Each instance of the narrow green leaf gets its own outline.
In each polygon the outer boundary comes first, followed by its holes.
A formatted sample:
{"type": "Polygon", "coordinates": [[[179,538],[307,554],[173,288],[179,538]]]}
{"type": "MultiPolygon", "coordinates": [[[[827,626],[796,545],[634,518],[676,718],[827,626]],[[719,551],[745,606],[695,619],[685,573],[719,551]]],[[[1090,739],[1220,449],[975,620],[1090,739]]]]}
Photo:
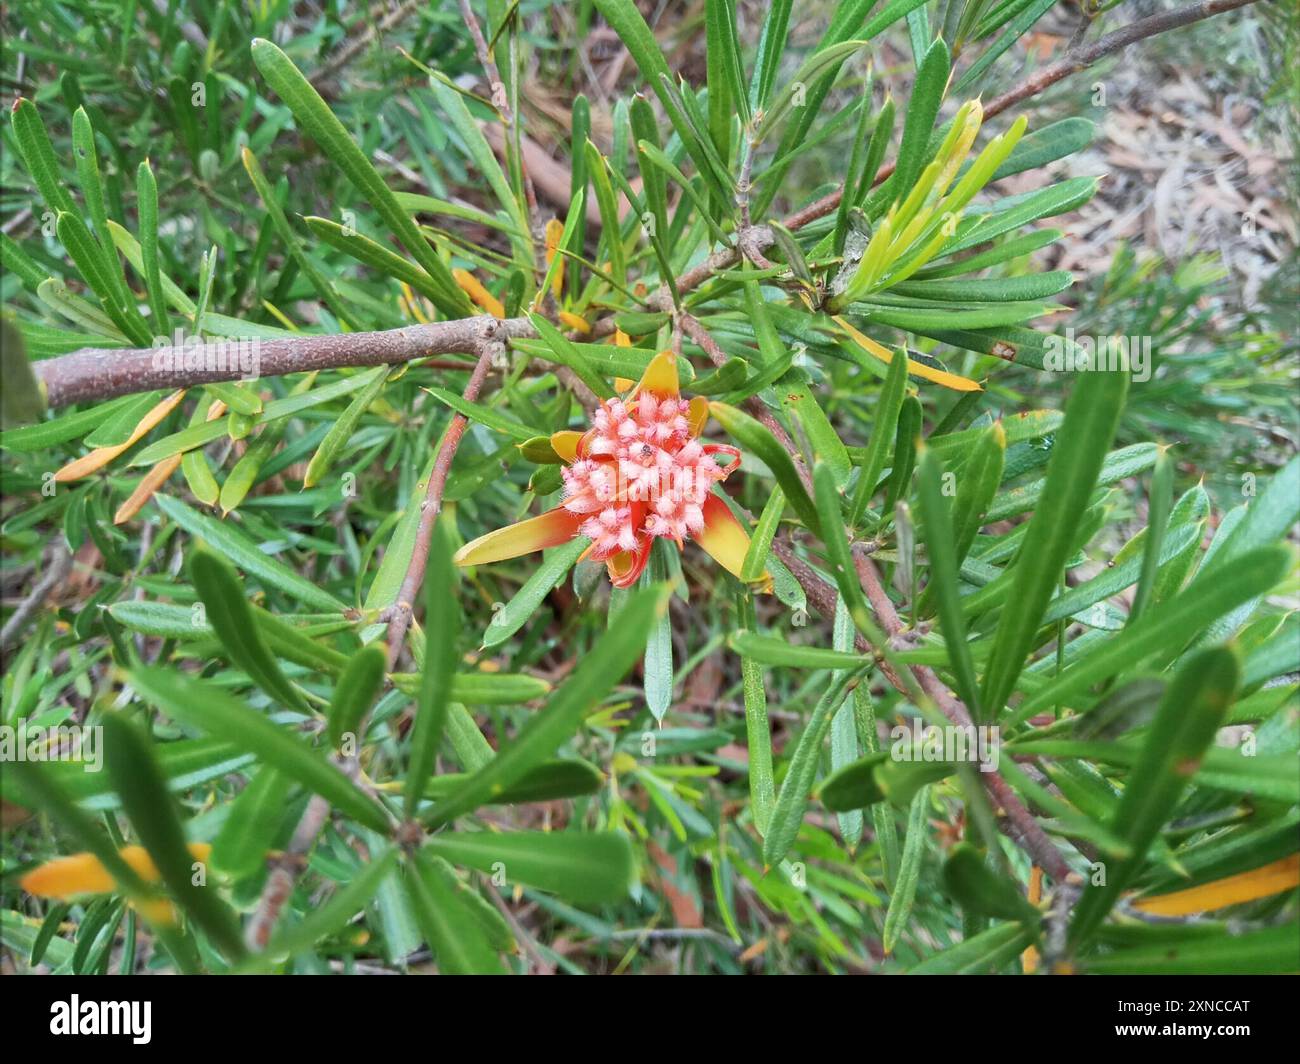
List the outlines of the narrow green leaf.
{"type": "Polygon", "coordinates": [[[1300,922],[1293,921],[1286,924],[1244,932],[1233,926],[1196,935],[1187,929],[1180,941],[1159,940],[1151,943],[1118,948],[1080,959],[1078,963],[1081,971],[1101,975],[1147,975],[1158,971],[1162,976],[1251,975],[1279,975],[1294,974],[1297,968],[1296,957],[1300,950],[1300,922]]]}
{"type": "Polygon", "coordinates": [[[1108,869],[1103,883],[1091,882],[1075,909],[1069,931],[1069,941],[1076,945],[1090,938],[1118,898],[1144,865],[1147,853],[1162,826],[1169,819],[1227,713],[1237,687],[1240,669],[1233,653],[1221,647],[1202,652],[1187,662],[1173,678],[1144,742],[1141,758],[1129,775],[1111,829],[1132,845],[1133,856],[1108,869]]]}
{"type": "MultiPolygon", "coordinates": [[[[853,702],[845,701],[833,716],[830,731],[830,769],[832,773],[857,760],[860,754],[858,737],[857,698],[858,690],[865,685],[861,683],[852,692],[853,702]]],[[[847,652],[853,650],[856,628],[842,596],[837,599],[833,627],[833,649],[847,652]]],[[[851,810],[836,815],[841,837],[851,854],[861,840],[863,828],[863,816],[859,810],[851,810]]]]}
{"type": "Polygon", "coordinates": [[[892,190],[910,190],[927,162],[927,151],[936,118],[947,87],[951,65],[949,50],[944,41],[940,38],[930,45],[920,63],[909,100],[894,173],[880,190],[879,201],[885,203],[896,197],[892,190]]]}
{"type": "Polygon", "coordinates": [[[909,490],[922,427],[923,413],[919,400],[914,396],[907,396],[902,401],[899,412],[891,472],[882,513],[882,520],[887,520],[894,511],[900,500],[906,498],[909,490]]]}
{"type": "Polygon", "coordinates": [[[438,748],[443,737],[456,668],[459,661],[458,643],[462,622],[459,600],[456,595],[457,575],[451,559],[452,553],[443,521],[437,521],[434,526],[425,581],[425,651],[419,703],[412,734],[404,797],[406,818],[413,816],[425,778],[431,775],[438,748]]]}
{"type": "Polygon", "coordinates": [[[380,366],[361,374],[367,378],[367,382],[336,421],[332,425],[310,460],[303,482],[304,490],[313,487],[319,483],[350,439],[363,414],[379,396],[385,386],[388,370],[388,366],[380,366]]]}
{"type": "Polygon", "coordinates": [[[175,900],[209,936],[229,961],[238,961],[246,953],[236,917],[204,875],[196,878],[194,857],[188,849],[178,811],[139,726],[119,714],[107,714],[102,721],[105,765],[136,833],[175,900]]]}
{"type": "Polygon", "coordinates": [[[206,609],[207,620],[221,641],[234,665],[243,671],[269,695],[290,708],[306,711],[306,705],[298,691],[290,684],[261,637],[244,589],[234,569],[211,551],[201,549],[192,553],[189,563],[190,576],[206,609]]]}
{"type": "Polygon", "coordinates": [[[224,823],[213,844],[210,860],[214,867],[235,879],[251,875],[264,866],[286,816],[286,803],[292,788],[292,780],[268,764],[258,770],[249,783],[231,803],[224,823]]]}
{"type": "MultiPolygon", "coordinates": [[[[632,380],[638,380],[657,352],[650,349],[618,346],[613,344],[580,343],[572,345],[595,373],[607,377],[620,377],[632,380]]],[[[513,340],[511,347],[530,356],[550,362],[565,364],[563,355],[558,357],[548,344],[540,340],[513,340]]],[[[678,359],[678,371],[684,388],[692,383],[696,376],[687,359],[678,359]]],[[[624,315],[617,315],[614,321],[621,326],[624,315]]],[[[650,331],[657,331],[658,324],[650,331]]],[[[530,430],[530,438],[536,431],[530,430]]]]}
{"type": "Polygon", "coordinates": [[[404,880],[413,913],[426,940],[434,953],[440,972],[449,975],[504,974],[504,968],[486,931],[470,904],[461,895],[460,886],[451,867],[435,855],[418,852],[404,870],[404,880]]]}
{"type": "Polygon", "coordinates": [[[822,746],[834,715],[848,694],[857,684],[868,666],[859,662],[856,667],[848,668],[834,676],[828,688],[816,705],[798,742],[776,800],[763,847],[763,861],[769,868],[777,865],[785,858],[797,836],[822,752],[822,746]]]}
{"type": "MultiPolygon", "coordinates": [[[[153,171],[147,159],[142,161],[135,173],[135,202],[140,224],[140,255],[143,265],[144,282],[148,295],[151,323],[157,336],[172,336],[172,322],[162,291],[162,276],[159,266],[159,188],[153,176],[153,171]]],[[[108,236],[116,243],[117,235],[110,227],[108,236]]]]}
{"type": "Polygon", "coordinates": [[[1300,455],[1292,457],[1283,468],[1276,473],[1264,491],[1246,507],[1245,516],[1231,531],[1221,546],[1214,549],[1213,555],[1207,558],[1196,578],[1197,583],[1216,573],[1230,562],[1239,559],[1249,551],[1282,540],[1300,517],[1300,455]]]}
{"type": "Polygon", "coordinates": [[[1095,133],[1095,124],[1086,118],[1070,117],[1049,124],[1023,137],[1005,160],[991,176],[990,181],[996,182],[1006,177],[1036,169],[1086,148],[1091,142],[1095,133]]]}
{"type": "MultiPolygon", "coordinates": [[[[983,252],[937,265],[928,266],[916,272],[911,280],[903,284],[915,284],[974,272],[1011,261],[1058,241],[1063,235],[1061,230],[1043,228],[1007,239],[983,252]]],[[[895,291],[900,291],[903,286],[895,286],[895,291]]]]}
{"type": "Polygon", "coordinates": [[[65,212],[59,214],[56,224],[56,234],[88,285],[99,299],[108,316],[122,333],[140,346],[148,346],[153,338],[133,302],[119,302],[107,259],[78,214],[65,212]]]}
{"type": "Polygon", "coordinates": [[[986,242],[1034,221],[1067,213],[1088,201],[1097,190],[1097,179],[1093,177],[1077,177],[1036,191],[995,202],[985,211],[970,210],[964,221],[958,225],[954,238],[943,246],[937,257],[948,256],[986,242]]]}
{"type": "Polygon", "coordinates": [[[891,953],[907,924],[911,914],[927,837],[926,815],[928,811],[930,790],[928,785],[921,788],[911,800],[898,880],[887,909],[882,942],[885,953],[891,953]]]}
{"type": "Polygon", "coordinates": [[[872,97],[872,70],[869,65],[866,85],[858,106],[859,116],[856,125],[846,172],[844,188],[837,210],[831,245],[833,252],[850,260],[855,252],[845,256],[845,242],[849,226],[850,211],[857,206],[856,193],[863,180],[863,173],[869,165],[875,149],[875,133],[880,121],[887,118],[891,124],[893,119],[892,98],[887,99],[886,108],[879,115],[874,112],[872,97]]]}
{"type": "Polygon", "coordinates": [[[893,358],[890,362],[877,406],[866,456],[860,466],[849,516],[850,524],[855,528],[859,527],[885,466],[891,445],[895,440],[899,415],[906,392],[907,371],[905,358],[893,358]]]}
{"type": "Polygon", "coordinates": [[[375,241],[351,228],[329,219],[316,216],[306,216],[301,220],[313,234],[331,246],[388,277],[407,283],[417,292],[435,302],[444,295],[436,283],[423,269],[375,241]]]}
{"type": "Polygon", "coordinates": [[[337,891],[321,906],[310,909],[299,923],[279,929],[261,956],[272,961],[293,956],[300,952],[314,948],[346,927],[357,913],[365,908],[376,895],[382,883],[396,865],[400,851],[391,846],[378,853],[372,852],[368,861],[362,865],[356,875],[348,884],[337,891]]]}
{"type": "Polygon", "coordinates": [[[730,435],[764,462],[773,473],[794,510],[809,529],[820,536],[820,528],[816,509],[797,472],[792,458],[766,427],[748,414],[736,408],[717,402],[711,402],[710,412],[730,435]]]}
{"type": "Polygon", "coordinates": [[[510,187],[509,182],[496,157],[465,103],[461,94],[447,78],[436,73],[429,80],[430,87],[439,105],[447,116],[467,149],[475,167],[521,232],[519,244],[527,262],[532,263],[532,244],[525,215],[510,187]]]}
{"type": "Polygon", "coordinates": [[[800,369],[792,369],[778,384],[782,405],[789,410],[802,428],[816,459],[827,463],[834,472],[836,487],[842,490],[853,470],[848,451],[812,392],[807,373],[800,369]]]}
{"type": "MultiPolygon", "coordinates": [[[[740,655],[748,756],[748,769],[751,809],[755,827],[761,838],[767,834],[775,801],[775,791],[772,761],[772,746],[763,673],[760,663],[742,651],[740,655]]],[[[753,598],[747,589],[739,588],[736,593],[738,622],[743,630],[751,630],[758,626],[753,598]]]]}
{"type": "Polygon", "coordinates": [[[600,212],[602,230],[600,244],[608,256],[612,275],[619,284],[626,285],[628,280],[626,262],[618,204],[610,179],[608,163],[591,141],[587,140],[583,146],[583,151],[600,212]]]}
{"type": "Polygon", "coordinates": [[[387,833],[390,819],[383,809],[361,791],[338,769],[324,760],[312,749],[264,716],[210,684],[158,667],[141,667],[131,672],[131,682],[139,694],[174,718],[251,752],[312,792],[319,794],[342,812],[376,831],[387,833]]]}
{"type": "Polygon", "coordinates": [[[896,759],[894,750],[878,750],[829,775],[818,790],[818,798],[827,809],[837,812],[876,806],[880,803],[889,802],[897,806],[906,806],[922,786],[946,778],[957,770],[956,764],[948,762],[905,761],[896,759]]]}
{"type": "Polygon", "coordinates": [[[883,646],[884,639],[874,622],[854,564],[844,524],[841,507],[842,498],[836,484],[835,474],[829,466],[819,462],[814,469],[814,491],[823,534],[826,556],[841,597],[856,627],[873,646],[883,646]]]}
{"type": "Polygon", "coordinates": [[[752,113],[765,108],[770,97],[787,41],[789,21],[793,0],[774,0],[767,7],[749,87],[749,108],[752,113]]]}
{"type": "Polygon", "coordinates": [[[644,651],[646,637],[656,618],[666,609],[670,587],[654,587],[636,590],[591,651],[550,698],[545,706],[527,721],[512,742],[504,744],[495,757],[472,776],[458,792],[436,805],[427,819],[430,827],[441,826],[489,801],[557,750],[579,727],[587,712],[620,680],[644,651]]]}
{"type": "Polygon", "coordinates": [[[728,637],[728,645],[738,653],[752,658],[762,665],[820,669],[842,669],[859,667],[868,660],[862,655],[809,645],[792,644],[786,639],[760,635],[742,628],[728,637]]]}
{"type": "Polygon", "coordinates": [[[222,522],[198,512],[180,500],[169,496],[157,495],[154,500],[165,515],[192,535],[205,541],[212,549],[264,582],[269,587],[276,588],[298,600],[326,611],[343,611],[345,604],[281,563],[265,554],[241,532],[228,522],[222,522]]]}
{"type": "Polygon", "coordinates": [[[1094,373],[1081,376],[1067,405],[1066,418],[1050,461],[1046,484],[1018,555],[1011,599],[1017,607],[1002,613],[984,678],[980,701],[990,719],[997,719],[1033,646],[1034,637],[1072,548],[1076,526],[1088,502],[1117,427],[1127,392],[1128,376],[1121,373],[1094,373]]]}
{"type": "Polygon", "coordinates": [[[1045,299],[1068,289],[1074,280],[1070,271],[1050,271],[1016,277],[979,279],[914,279],[891,286],[890,291],[897,295],[950,303],[1031,301],[1045,299]]]}
{"type": "MultiPolygon", "coordinates": [[[[596,793],[605,781],[604,774],[594,765],[578,759],[549,759],[529,771],[519,780],[493,799],[493,804],[521,804],[577,797],[596,793]]],[[[463,773],[442,773],[426,780],[423,794],[426,799],[440,799],[455,792],[469,777],[463,773]]],[[[457,716],[454,705],[449,718],[449,732],[454,736],[457,716]]],[[[492,757],[491,748],[487,746],[485,762],[492,757]]]]}
{"type": "Polygon", "coordinates": [[[617,902],[627,897],[634,873],[631,845],[625,835],[608,832],[518,832],[504,833],[483,831],[475,832],[444,832],[426,841],[422,852],[439,855],[454,864],[504,876],[507,881],[545,890],[576,904],[593,905],[617,902]]]}
{"type": "Polygon", "coordinates": [[[103,186],[90,118],[83,107],[77,107],[73,117],[73,150],[78,179],[85,205],[104,259],[108,268],[109,280],[119,305],[125,306],[133,298],[128,292],[108,226],[103,186]]]}
{"type": "Polygon", "coordinates": [[[990,868],[986,859],[976,847],[966,842],[960,842],[950,851],[943,870],[943,879],[949,895],[968,912],[998,919],[1018,921],[1030,928],[1038,927],[1040,913],[1021,893],[1016,883],[1003,874],[990,868]]]}
{"type": "Polygon", "coordinates": [[[729,0],[705,0],[705,23],[709,129],[714,147],[720,157],[725,160],[730,158],[733,120],[736,112],[733,108],[740,106],[742,98],[736,83],[739,67],[733,10],[729,0]]]}
{"type": "MultiPolygon", "coordinates": [[[[266,404],[258,423],[264,426],[292,416],[358,390],[366,384],[368,379],[365,374],[357,374],[299,394],[292,394],[266,404]]],[[[229,427],[225,421],[214,421],[191,426],[140,449],[128,464],[135,467],[152,465],[175,454],[203,446],[228,435],[229,427]]]]}
{"type": "MultiPolygon", "coordinates": [[[[809,87],[823,81],[829,84],[845,60],[868,44],[866,40],[846,40],[819,48],[806,58],[793,77],[775,97],[763,112],[753,135],[755,143],[762,141],[779,125],[796,105],[796,100],[802,100],[801,112],[808,107],[807,95],[809,87]]],[[[807,126],[801,113],[801,122],[796,128],[807,126]]]]}
{"type": "MultiPolygon", "coordinates": [[[[314,263],[291,226],[277,197],[253,152],[245,146],[241,153],[242,164],[258,196],[267,212],[267,216],[285,248],[331,313],[353,330],[360,329],[359,323],[329,277],[314,263]]],[[[197,324],[195,332],[202,332],[197,324]]]]}
{"type": "Polygon", "coordinates": [[[741,579],[742,583],[749,584],[761,579],[765,570],[772,541],[782,516],[785,504],[785,497],[780,485],[775,485],[772,490],[752,534],[749,547],[742,566],[741,579]]]}
{"type": "Polygon", "coordinates": [[[1148,514],[1141,573],[1126,624],[1132,624],[1144,610],[1154,591],[1164,540],[1173,506],[1173,480],[1175,472],[1173,458],[1164,450],[1157,461],[1148,497],[1148,514]]]}
{"type": "MultiPolygon", "coordinates": [[[[954,562],[959,566],[964,561],[995,497],[1003,475],[1008,435],[1001,420],[980,433],[960,471],[952,516],[954,562]]],[[[938,454],[938,447],[934,445],[933,450],[938,454]]]]}
{"type": "Polygon", "coordinates": [[[959,598],[959,565],[951,516],[944,500],[939,462],[933,452],[927,450],[923,454],[918,473],[919,501],[930,568],[930,581],[937,599],[942,636],[947,647],[956,690],[977,722],[985,718],[979,701],[975,669],[968,642],[966,625],[959,598]]]}
{"type": "Polygon", "coordinates": [[[1034,0],[1011,20],[1002,34],[983,52],[978,60],[959,79],[956,86],[957,92],[979,83],[989,68],[1004,52],[1025,35],[1028,31],[1054,4],[1056,0],[1034,0]]]}
{"type": "Polygon", "coordinates": [[[527,581],[501,609],[495,610],[483,638],[483,649],[498,645],[515,633],[535,615],[541,604],[559,582],[572,568],[578,557],[589,544],[583,536],[544,554],[542,562],[530,575],[527,581]]]}
{"type": "Polygon", "coordinates": [[[1025,699],[1003,725],[1007,729],[1051,706],[1062,703],[1101,680],[1120,675],[1161,649],[1181,649],[1212,622],[1242,603],[1267,592],[1283,579],[1293,563],[1292,551],[1280,545],[1248,552],[1235,562],[1231,581],[1195,582],[1156,611],[1149,611],[1125,630],[1077,658],[1060,675],[1025,699]]]}
{"type": "Polygon", "coordinates": [[[386,666],[386,652],[381,644],[371,644],[362,648],[350,657],[337,678],[327,715],[329,740],[336,750],[341,748],[350,735],[353,746],[359,745],[361,722],[373,703],[382,683],[386,666]]]}
{"type": "Polygon", "coordinates": [[[584,353],[585,345],[578,345],[571,341],[558,329],[540,314],[530,314],[530,318],[542,341],[549,349],[554,360],[569,367],[601,400],[613,398],[615,393],[611,385],[593,366],[584,353]]]}
{"type": "MultiPolygon", "coordinates": [[[[674,669],[671,619],[666,611],[658,618],[649,631],[643,661],[643,687],[647,705],[656,721],[661,723],[672,703],[674,684],[674,669]]],[[[670,572],[667,560],[668,543],[653,543],[651,557],[640,581],[643,588],[669,581],[670,572]]]]}
{"type": "Polygon", "coordinates": [[[1034,934],[1018,922],[1003,922],[930,957],[908,970],[911,975],[943,975],[970,974],[998,971],[1009,961],[1022,953],[1033,942],[1034,934]]]}
{"type": "Polygon", "coordinates": [[[531,439],[535,434],[535,430],[487,405],[467,400],[459,393],[440,387],[429,387],[424,390],[455,411],[472,420],[477,421],[497,431],[505,433],[522,442],[531,439]]]}
{"type": "Polygon", "coordinates": [[[14,137],[25,165],[46,204],[56,215],[62,212],[75,212],[76,208],[67,190],[67,184],[60,173],[56,157],[46,129],[37,109],[31,101],[21,97],[14,104],[11,115],[14,137]]]}
{"type": "MultiPolygon", "coordinates": [[[[545,696],[552,689],[548,682],[539,678],[520,674],[477,672],[457,673],[452,677],[451,698],[456,701],[485,705],[501,705],[522,703],[545,696]]],[[[420,674],[392,673],[391,678],[395,687],[413,692],[419,692],[422,681],[420,674]]]]}

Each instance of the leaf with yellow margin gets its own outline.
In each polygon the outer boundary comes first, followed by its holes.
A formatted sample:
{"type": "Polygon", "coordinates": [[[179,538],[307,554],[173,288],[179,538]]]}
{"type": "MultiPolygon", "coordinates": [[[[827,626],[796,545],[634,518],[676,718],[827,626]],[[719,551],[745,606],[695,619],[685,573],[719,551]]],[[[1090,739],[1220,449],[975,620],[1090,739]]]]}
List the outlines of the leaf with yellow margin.
{"type": "MultiPolygon", "coordinates": [[[[924,364],[909,358],[906,361],[908,374],[936,383],[953,390],[965,392],[982,391],[981,386],[977,382],[924,364]]],[[[869,354],[887,365],[891,363],[895,356],[894,352],[868,337],[853,326],[843,316],[834,316],[833,320],[843,328],[850,339],[869,354]]]]}
{"type": "Polygon", "coordinates": [[[1252,870],[1179,891],[1140,899],[1132,902],[1135,909],[1152,915],[1174,917],[1210,912],[1230,906],[1271,896],[1300,886],[1300,854],[1293,854],[1285,858],[1252,870]]]}
{"type": "Polygon", "coordinates": [[[163,399],[144,415],[124,444],[98,448],[69,463],[56,472],[54,480],[59,483],[66,483],[80,479],[97,471],[132,446],[164,419],[182,399],[185,392],[182,388],[163,399]]]}

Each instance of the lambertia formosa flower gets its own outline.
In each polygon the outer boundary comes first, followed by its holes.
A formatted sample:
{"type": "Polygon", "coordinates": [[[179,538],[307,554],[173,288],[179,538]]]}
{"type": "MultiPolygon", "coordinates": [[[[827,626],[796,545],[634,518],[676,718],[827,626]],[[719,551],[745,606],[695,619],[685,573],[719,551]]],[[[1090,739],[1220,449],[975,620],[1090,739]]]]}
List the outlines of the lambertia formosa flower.
{"type": "Polygon", "coordinates": [[[459,549],[454,562],[464,566],[500,561],[585,536],[592,541],[581,557],[604,561],[614,587],[633,586],[645,568],[655,538],[668,539],[680,547],[690,537],[725,568],[739,577],[749,542],[748,534],[713,488],[739,466],[740,453],[736,448],[699,439],[708,415],[708,401],[699,396],[688,401],[680,395],[676,355],[667,350],[653,357],[640,381],[623,397],[603,401],[586,433],[568,429],[551,435],[551,446],[563,462],[564,499],[560,507],[485,535],[459,549]]]}

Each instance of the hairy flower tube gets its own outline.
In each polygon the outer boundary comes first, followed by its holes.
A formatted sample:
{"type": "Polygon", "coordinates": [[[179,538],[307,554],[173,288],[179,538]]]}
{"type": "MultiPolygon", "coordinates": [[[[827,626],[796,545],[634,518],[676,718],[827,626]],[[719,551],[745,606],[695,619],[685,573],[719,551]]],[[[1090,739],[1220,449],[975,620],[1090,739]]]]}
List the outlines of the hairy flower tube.
{"type": "Polygon", "coordinates": [[[562,470],[564,497],[561,505],[541,515],[486,534],[461,548],[453,559],[461,567],[504,560],[583,536],[592,541],[581,557],[604,561],[614,587],[632,586],[644,570],[655,538],[671,540],[680,548],[689,537],[737,577],[749,545],[749,536],[713,488],[739,465],[739,451],[733,447],[699,440],[708,414],[708,402],[700,396],[688,401],[680,395],[676,356],[668,350],[654,357],[639,382],[623,397],[603,401],[586,433],[568,430],[551,435],[552,448],[567,466],[562,470]],[[728,465],[719,464],[720,456],[730,458],[728,465]]]}

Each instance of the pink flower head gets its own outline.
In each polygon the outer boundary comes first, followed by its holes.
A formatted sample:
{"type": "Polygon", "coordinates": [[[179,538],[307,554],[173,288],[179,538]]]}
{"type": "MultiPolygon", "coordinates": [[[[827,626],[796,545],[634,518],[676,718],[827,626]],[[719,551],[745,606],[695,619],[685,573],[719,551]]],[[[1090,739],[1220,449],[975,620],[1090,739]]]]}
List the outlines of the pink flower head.
{"type": "Polygon", "coordinates": [[[592,541],[583,556],[605,561],[615,587],[628,587],[637,581],[647,562],[654,538],[670,539],[680,547],[690,537],[737,576],[748,546],[748,535],[712,488],[740,464],[737,448],[699,440],[708,412],[707,401],[699,397],[689,401],[680,396],[674,353],[665,351],[652,360],[640,382],[624,397],[603,401],[586,433],[567,431],[552,435],[552,448],[567,465],[563,470],[564,502],[550,512],[482,536],[456,553],[456,564],[467,565],[500,560],[584,536],[592,541]],[[732,460],[724,467],[716,458],[725,455],[732,460]]]}

